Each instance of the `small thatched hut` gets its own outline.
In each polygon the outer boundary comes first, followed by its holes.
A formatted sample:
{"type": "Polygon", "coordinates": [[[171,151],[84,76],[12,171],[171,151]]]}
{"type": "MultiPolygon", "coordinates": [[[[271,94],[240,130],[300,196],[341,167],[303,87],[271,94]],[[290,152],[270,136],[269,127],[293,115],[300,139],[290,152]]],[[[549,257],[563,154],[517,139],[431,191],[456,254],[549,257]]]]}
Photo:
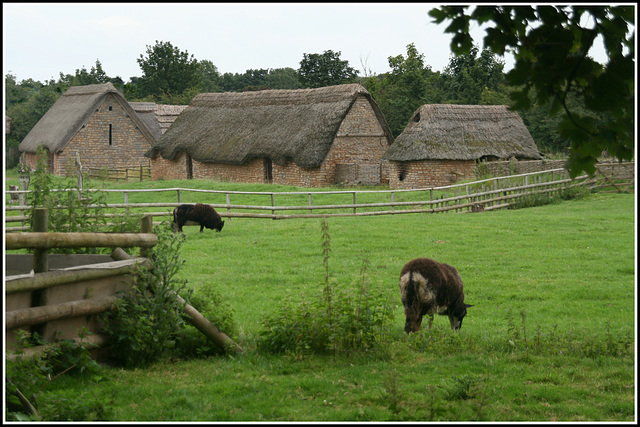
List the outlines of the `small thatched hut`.
{"type": "Polygon", "coordinates": [[[60,176],[72,171],[77,152],[84,168],[112,168],[135,167],[149,164],[149,160],[143,155],[152,147],[155,140],[154,136],[124,97],[111,83],[71,87],[63,94],[36,124],[19,145],[19,149],[23,154],[23,161],[33,169],[37,165],[37,147],[43,145],[49,152],[49,171],[60,176]]]}
{"type": "Polygon", "coordinates": [[[152,177],[168,179],[203,178],[241,182],[270,182],[287,185],[320,186],[343,182],[380,183],[383,179],[382,156],[392,141],[392,135],[379,108],[367,90],[359,84],[349,84],[312,89],[290,90],[269,90],[239,93],[206,93],[197,95],[147,154],[152,160],[152,177]]]}
{"type": "Polygon", "coordinates": [[[396,139],[384,156],[389,162],[389,179],[391,188],[416,188],[448,185],[464,178],[473,178],[476,162],[508,159],[527,160],[542,159],[534,141],[519,115],[503,105],[475,105],[429,104],[422,106],[414,112],[406,128],[396,139]]]}

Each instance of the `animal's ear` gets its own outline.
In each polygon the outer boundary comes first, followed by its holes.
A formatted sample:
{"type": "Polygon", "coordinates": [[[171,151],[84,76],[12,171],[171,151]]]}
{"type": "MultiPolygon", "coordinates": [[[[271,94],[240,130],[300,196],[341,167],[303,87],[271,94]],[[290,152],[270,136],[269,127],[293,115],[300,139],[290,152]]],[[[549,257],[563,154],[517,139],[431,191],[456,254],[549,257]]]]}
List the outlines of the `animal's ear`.
{"type": "Polygon", "coordinates": [[[464,304],[465,308],[473,307],[475,305],[472,305],[464,304]]]}

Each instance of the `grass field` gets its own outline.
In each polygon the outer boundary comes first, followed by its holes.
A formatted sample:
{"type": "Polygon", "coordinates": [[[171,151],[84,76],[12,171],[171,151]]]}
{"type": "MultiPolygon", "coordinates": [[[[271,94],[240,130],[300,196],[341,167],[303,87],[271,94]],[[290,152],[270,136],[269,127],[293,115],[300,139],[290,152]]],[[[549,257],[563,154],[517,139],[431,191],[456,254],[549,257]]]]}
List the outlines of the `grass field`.
{"type": "Polygon", "coordinates": [[[246,350],[244,355],[194,360],[169,360],[145,369],[125,370],[106,368],[98,379],[60,378],[54,386],[73,395],[108,398],[113,421],[433,421],[636,421],[635,346],[635,194],[598,194],[581,199],[525,209],[466,214],[419,214],[329,219],[331,281],[345,286],[359,282],[362,264],[368,259],[367,278],[374,292],[395,300],[393,327],[385,350],[367,354],[331,356],[264,355],[255,350],[255,340],[265,317],[276,310],[283,299],[313,298],[324,285],[324,272],[320,219],[275,220],[232,218],[220,233],[188,226],[181,254],[186,263],[180,274],[193,289],[212,287],[232,306],[239,333],[233,338],[246,350]],[[447,317],[436,317],[433,330],[407,335],[403,332],[404,316],[398,289],[399,273],[404,263],[416,257],[430,257],[457,267],[464,282],[466,302],[472,305],[459,334],[451,333],[447,317]]]}

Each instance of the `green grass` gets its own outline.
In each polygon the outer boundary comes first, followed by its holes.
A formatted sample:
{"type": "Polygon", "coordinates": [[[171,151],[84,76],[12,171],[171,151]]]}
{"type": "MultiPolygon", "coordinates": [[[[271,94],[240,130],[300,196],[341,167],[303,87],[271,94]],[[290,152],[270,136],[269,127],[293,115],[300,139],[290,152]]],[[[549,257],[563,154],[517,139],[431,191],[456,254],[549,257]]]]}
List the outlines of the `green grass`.
{"type": "MultiPolygon", "coordinates": [[[[477,214],[416,214],[328,219],[332,253],[329,264],[332,281],[342,284],[357,284],[364,259],[369,259],[368,276],[372,289],[396,299],[391,339],[384,351],[346,356],[263,355],[255,351],[255,339],[265,317],[276,310],[284,298],[314,297],[324,285],[320,219],[276,220],[232,218],[220,233],[188,226],[181,256],[187,261],[180,275],[192,288],[213,287],[232,305],[239,332],[234,338],[245,350],[244,355],[196,360],[165,361],[146,369],[125,370],[106,368],[100,381],[60,379],[48,386],[93,393],[109,400],[113,421],[572,421],[635,421],[635,234],[633,194],[594,194],[586,198],[524,209],[494,211],[477,214]],[[433,329],[408,336],[403,331],[404,317],[397,284],[401,267],[410,259],[425,256],[457,267],[465,284],[465,302],[472,304],[459,335],[451,332],[446,317],[436,317],[433,329]]],[[[215,183],[210,186],[247,191],[250,186],[215,183]]],[[[145,182],[120,184],[124,189],[156,184],[145,182]]],[[[184,182],[163,182],[164,187],[184,187],[184,182]]],[[[279,191],[270,186],[255,186],[256,191],[279,191]]]]}

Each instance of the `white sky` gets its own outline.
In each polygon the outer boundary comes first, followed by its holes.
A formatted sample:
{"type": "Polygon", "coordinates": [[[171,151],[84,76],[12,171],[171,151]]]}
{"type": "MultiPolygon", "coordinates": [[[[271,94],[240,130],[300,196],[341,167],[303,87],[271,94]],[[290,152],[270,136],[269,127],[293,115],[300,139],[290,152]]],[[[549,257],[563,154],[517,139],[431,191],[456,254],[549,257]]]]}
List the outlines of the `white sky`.
{"type": "MultiPolygon", "coordinates": [[[[127,83],[132,76],[141,76],[142,72],[136,60],[158,41],[168,42],[199,60],[210,60],[220,72],[243,73],[248,69],[298,68],[304,53],[341,52],[340,58],[364,75],[364,67],[374,75],[390,71],[387,57],[406,54],[406,46],[412,42],[434,71],[442,71],[449,63],[451,35],[443,33],[447,24],[435,25],[427,12],[437,5],[430,3],[3,3],[3,72],[15,75],[18,82],[30,78],[43,82],[49,79],[58,80],[60,72],[74,75],[77,68],[90,70],[98,58],[109,77],[119,76],[127,83]]],[[[484,31],[477,29],[471,34],[481,49],[484,31]]],[[[509,70],[513,63],[512,56],[506,56],[504,70],[509,70]]],[[[602,61],[605,55],[593,52],[594,59],[602,61]]]]}

